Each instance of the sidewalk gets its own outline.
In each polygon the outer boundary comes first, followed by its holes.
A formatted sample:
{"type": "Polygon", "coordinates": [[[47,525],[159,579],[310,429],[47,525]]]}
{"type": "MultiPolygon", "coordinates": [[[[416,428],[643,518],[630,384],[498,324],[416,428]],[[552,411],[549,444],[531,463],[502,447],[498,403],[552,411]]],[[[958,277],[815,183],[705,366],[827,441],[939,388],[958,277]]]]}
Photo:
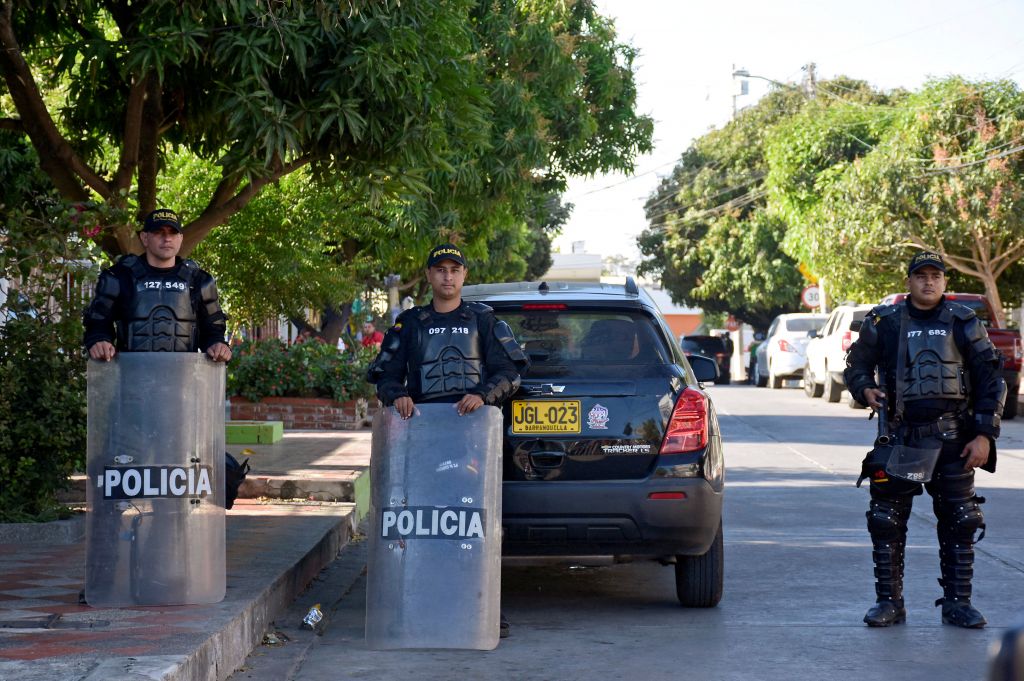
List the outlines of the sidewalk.
{"type": "MultiPolygon", "coordinates": [[[[19,526],[0,526],[0,677],[6,681],[160,679],[188,681],[224,680],[237,669],[294,600],[351,539],[353,530],[368,502],[369,431],[290,432],[276,445],[249,446],[254,452],[245,493],[252,496],[264,489],[283,499],[240,498],[227,514],[227,596],[221,603],[209,605],[99,609],[77,603],[84,581],[84,522],[81,518],[49,533],[35,530],[18,535],[19,526]],[[329,501],[283,501],[312,496],[329,501]]],[[[235,446],[228,449],[237,456],[243,447],[235,446]]]]}

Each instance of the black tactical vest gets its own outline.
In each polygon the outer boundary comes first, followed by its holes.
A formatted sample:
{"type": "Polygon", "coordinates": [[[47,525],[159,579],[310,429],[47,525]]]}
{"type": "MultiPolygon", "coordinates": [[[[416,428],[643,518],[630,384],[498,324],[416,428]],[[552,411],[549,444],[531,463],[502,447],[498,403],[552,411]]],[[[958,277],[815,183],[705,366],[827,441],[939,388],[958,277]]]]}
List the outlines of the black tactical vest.
{"type": "Polygon", "coordinates": [[[953,325],[947,314],[943,313],[930,320],[921,320],[910,317],[907,323],[907,366],[905,376],[904,402],[926,399],[936,399],[967,400],[968,388],[963,356],[955,343],[953,325]]]}
{"type": "Polygon", "coordinates": [[[120,348],[124,350],[134,352],[166,351],[171,352],[194,352],[197,348],[197,316],[192,300],[191,281],[194,268],[183,262],[168,272],[155,272],[146,267],[139,258],[124,263],[132,273],[133,286],[127,306],[125,318],[118,327],[120,348]]]}
{"type": "Polygon", "coordinates": [[[420,374],[421,399],[433,399],[464,395],[484,381],[484,358],[476,314],[462,308],[461,314],[447,315],[442,319],[426,310],[419,315],[419,339],[416,359],[420,374]]]}

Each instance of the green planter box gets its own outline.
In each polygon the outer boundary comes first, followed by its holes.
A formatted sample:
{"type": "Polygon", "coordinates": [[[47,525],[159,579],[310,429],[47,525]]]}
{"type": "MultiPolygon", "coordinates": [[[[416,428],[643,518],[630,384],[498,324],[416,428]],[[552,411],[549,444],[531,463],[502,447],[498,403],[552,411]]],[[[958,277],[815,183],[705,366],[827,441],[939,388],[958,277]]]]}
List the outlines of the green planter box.
{"type": "Polygon", "coordinates": [[[226,444],[273,444],[283,439],[283,421],[227,421],[225,425],[226,429],[226,444]]]}

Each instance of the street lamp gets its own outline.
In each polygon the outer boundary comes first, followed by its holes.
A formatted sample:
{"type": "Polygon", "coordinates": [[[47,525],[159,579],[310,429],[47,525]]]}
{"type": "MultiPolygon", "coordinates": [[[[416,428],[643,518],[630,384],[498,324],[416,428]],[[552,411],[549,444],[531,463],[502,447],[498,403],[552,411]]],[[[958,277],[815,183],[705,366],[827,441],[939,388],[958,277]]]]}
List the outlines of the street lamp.
{"type": "Polygon", "coordinates": [[[802,86],[797,86],[790,83],[786,83],[763,76],[752,74],[745,68],[737,69],[733,66],[732,79],[741,78],[733,95],[733,117],[737,114],[736,100],[738,96],[749,94],[749,87],[746,79],[760,79],[780,87],[793,90],[801,90],[809,98],[814,98],[816,86],[815,63],[811,62],[801,68],[805,73],[802,86]]]}

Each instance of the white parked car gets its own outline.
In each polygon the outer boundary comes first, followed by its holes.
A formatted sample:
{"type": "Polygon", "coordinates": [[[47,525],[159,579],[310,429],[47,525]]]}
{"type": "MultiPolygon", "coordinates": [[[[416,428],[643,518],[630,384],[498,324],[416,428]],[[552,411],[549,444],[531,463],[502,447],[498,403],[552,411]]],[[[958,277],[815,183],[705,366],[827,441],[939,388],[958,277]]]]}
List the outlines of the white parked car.
{"type": "Polygon", "coordinates": [[[838,402],[845,385],[842,373],[846,367],[846,355],[852,343],[858,339],[860,324],[867,313],[872,309],[873,305],[845,305],[835,308],[829,316],[824,327],[812,335],[806,349],[806,361],[803,373],[804,388],[807,395],[811,397],[823,397],[829,402],[838,402]]]}
{"type": "Polygon", "coordinates": [[[765,340],[757,347],[753,381],[758,386],[768,386],[774,389],[782,388],[782,380],[801,378],[806,360],[805,349],[809,339],[807,332],[822,329],[827,319],[827,315],[811,313],[791,313],[777,316],[770,325],[765,340]]]}

